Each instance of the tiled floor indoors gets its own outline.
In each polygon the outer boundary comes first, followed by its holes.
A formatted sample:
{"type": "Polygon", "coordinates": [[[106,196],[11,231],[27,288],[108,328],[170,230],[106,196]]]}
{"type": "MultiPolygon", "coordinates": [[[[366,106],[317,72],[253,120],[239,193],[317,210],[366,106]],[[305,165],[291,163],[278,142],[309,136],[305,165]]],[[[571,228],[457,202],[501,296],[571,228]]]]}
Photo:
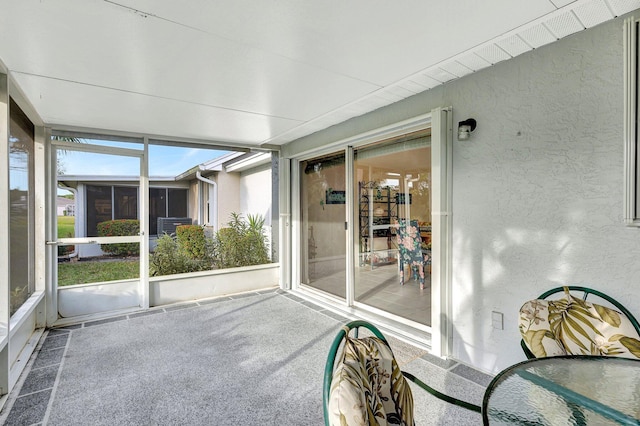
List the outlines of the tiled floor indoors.
{"type": "MultiPolygon", "coordinates": [[[[430,274],[425,272],[425,287],[421,290],[418,281],[412,277],[407,277],[404,285],[400,285],[397,262],[371,268],[367,265],[356,268],[355,283],[355,300],[371,306],[409,319],[425,325],[430,325],[431,319],[431,297],[430,274]]],[[[318,270],[313,277],[310,286],[340,297],[345,297],[345,287],[346,277],[344,271],[335,272],[318,270]]]]}
{"type": "MultiPolygon", "coordinates": [[[[171,306],[47,331],[0,415],[0,423],[8,425],[46,425],[231,424],[323,425],[321,390],[323,370],[329,347],[340,326],[348,319],[310,303],[292,294],[278,290],[267,290],[171,306]]],[[[479,405],[485,388],[492,377],[455,362],[442,360],[399,340],[388,337],[401,369],[412,373],[438,390],[479,405]]],[[[481,423],[480,415],[443,402],[414,387],[416,425],[473,425],[481,423]]]]}

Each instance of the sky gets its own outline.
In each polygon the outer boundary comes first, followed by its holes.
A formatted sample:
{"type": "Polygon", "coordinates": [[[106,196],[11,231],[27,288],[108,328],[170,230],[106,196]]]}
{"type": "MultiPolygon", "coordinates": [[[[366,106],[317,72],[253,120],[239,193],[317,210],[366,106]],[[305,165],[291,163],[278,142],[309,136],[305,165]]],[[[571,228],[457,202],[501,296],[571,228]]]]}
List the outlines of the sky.
{"type": "MultiPolygon", "coordinates": [[[[58,154],[63,174],[68,175],[139,175],[139,160],[134,157],[128,157],[100,154],[87,153],[76,151],[66,151],[58,154]]],[[[161,145],[149,145],[149,176],[176,176],[197,165],[227,153],[228,151],[211,150],[194,148],[159,146],[161,145]]],[[[114,143],[90,140],[85,143],[139,149],[143,148],[140,144],[126,143],[114,143]]]]}
{"type": "MultiPolygon", "coordinates": [[[[68,150],[58,153],[59,165],[59,173],[65,175],[124,176],[138,176],[140,169],[138,157],[127,157],[112,155],[88,153],[68,150]]],[[[202,163],[228,153],[227,151],[180,147],[173,147],[157,145],[149,145],[149,177],[174,177],[202,163]]],[[[140,144],[91,140],[84,140],[85,144],[120,147],[139,150],[143,148],[140,144]]],[[[58,189],[58,196],[70,194],[67,190],[58,189]]]]}

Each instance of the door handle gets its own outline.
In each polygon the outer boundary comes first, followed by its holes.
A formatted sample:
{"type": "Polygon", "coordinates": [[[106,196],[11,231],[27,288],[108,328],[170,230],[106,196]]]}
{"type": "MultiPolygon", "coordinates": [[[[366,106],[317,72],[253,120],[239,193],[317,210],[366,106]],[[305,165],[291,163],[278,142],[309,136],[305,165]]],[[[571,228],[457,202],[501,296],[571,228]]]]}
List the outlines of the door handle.
{"type": "Polygon", "coordinates": [[[56,241],[46,241],[46,245],[50,246],[54,246],[58,245],[58,242],[56,241]]]}

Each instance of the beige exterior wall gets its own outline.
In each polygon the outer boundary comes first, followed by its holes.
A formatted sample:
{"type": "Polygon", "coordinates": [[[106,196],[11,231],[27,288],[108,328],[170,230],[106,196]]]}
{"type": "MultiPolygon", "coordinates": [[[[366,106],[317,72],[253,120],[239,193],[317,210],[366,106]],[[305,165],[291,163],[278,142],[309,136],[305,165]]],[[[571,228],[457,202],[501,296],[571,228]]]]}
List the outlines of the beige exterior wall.
{"type": "Polygon", "coordinates": [[[222,171],[217,173],[217,174],[213,180],[217,183],[218,195],[217,222],[216,231],[227,224],[229,222],[231,213],[241,213],[241,192],[240,173],[229,173],[222,171]]]}
{"type": "Polygon", "coordinates": [[[257,214],[265,218],[265,226],[271,226],[272,179],[271,164],[267,164],[258,168],[248,171],[242,172],[240,176],[240,210],[246,218],[247,214],[257,215],[257,214]]]}
{"type": "Polygon", "coordinates": [[[197,179],[196,181],[191,181],[189,185],[188,202],[188,214],[192,221],[193,224],[201,224],[202,219],[199,213],[199,197],[200,193],[197,179]]]}

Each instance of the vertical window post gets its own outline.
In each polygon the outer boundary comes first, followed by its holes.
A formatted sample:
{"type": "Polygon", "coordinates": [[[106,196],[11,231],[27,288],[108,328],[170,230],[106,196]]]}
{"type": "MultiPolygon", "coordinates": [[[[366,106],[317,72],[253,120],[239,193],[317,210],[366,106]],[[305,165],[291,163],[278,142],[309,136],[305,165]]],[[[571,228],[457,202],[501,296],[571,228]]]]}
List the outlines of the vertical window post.
{"type": "Polygon", "coordinates": [[[627,225],[640,226],[639,207],[640,198],[638,194],[639,185],[638,154],[638,84],[638,32],[639,23],[633,16],[624,21],[624,175],[624,220],[627,225]]]}

